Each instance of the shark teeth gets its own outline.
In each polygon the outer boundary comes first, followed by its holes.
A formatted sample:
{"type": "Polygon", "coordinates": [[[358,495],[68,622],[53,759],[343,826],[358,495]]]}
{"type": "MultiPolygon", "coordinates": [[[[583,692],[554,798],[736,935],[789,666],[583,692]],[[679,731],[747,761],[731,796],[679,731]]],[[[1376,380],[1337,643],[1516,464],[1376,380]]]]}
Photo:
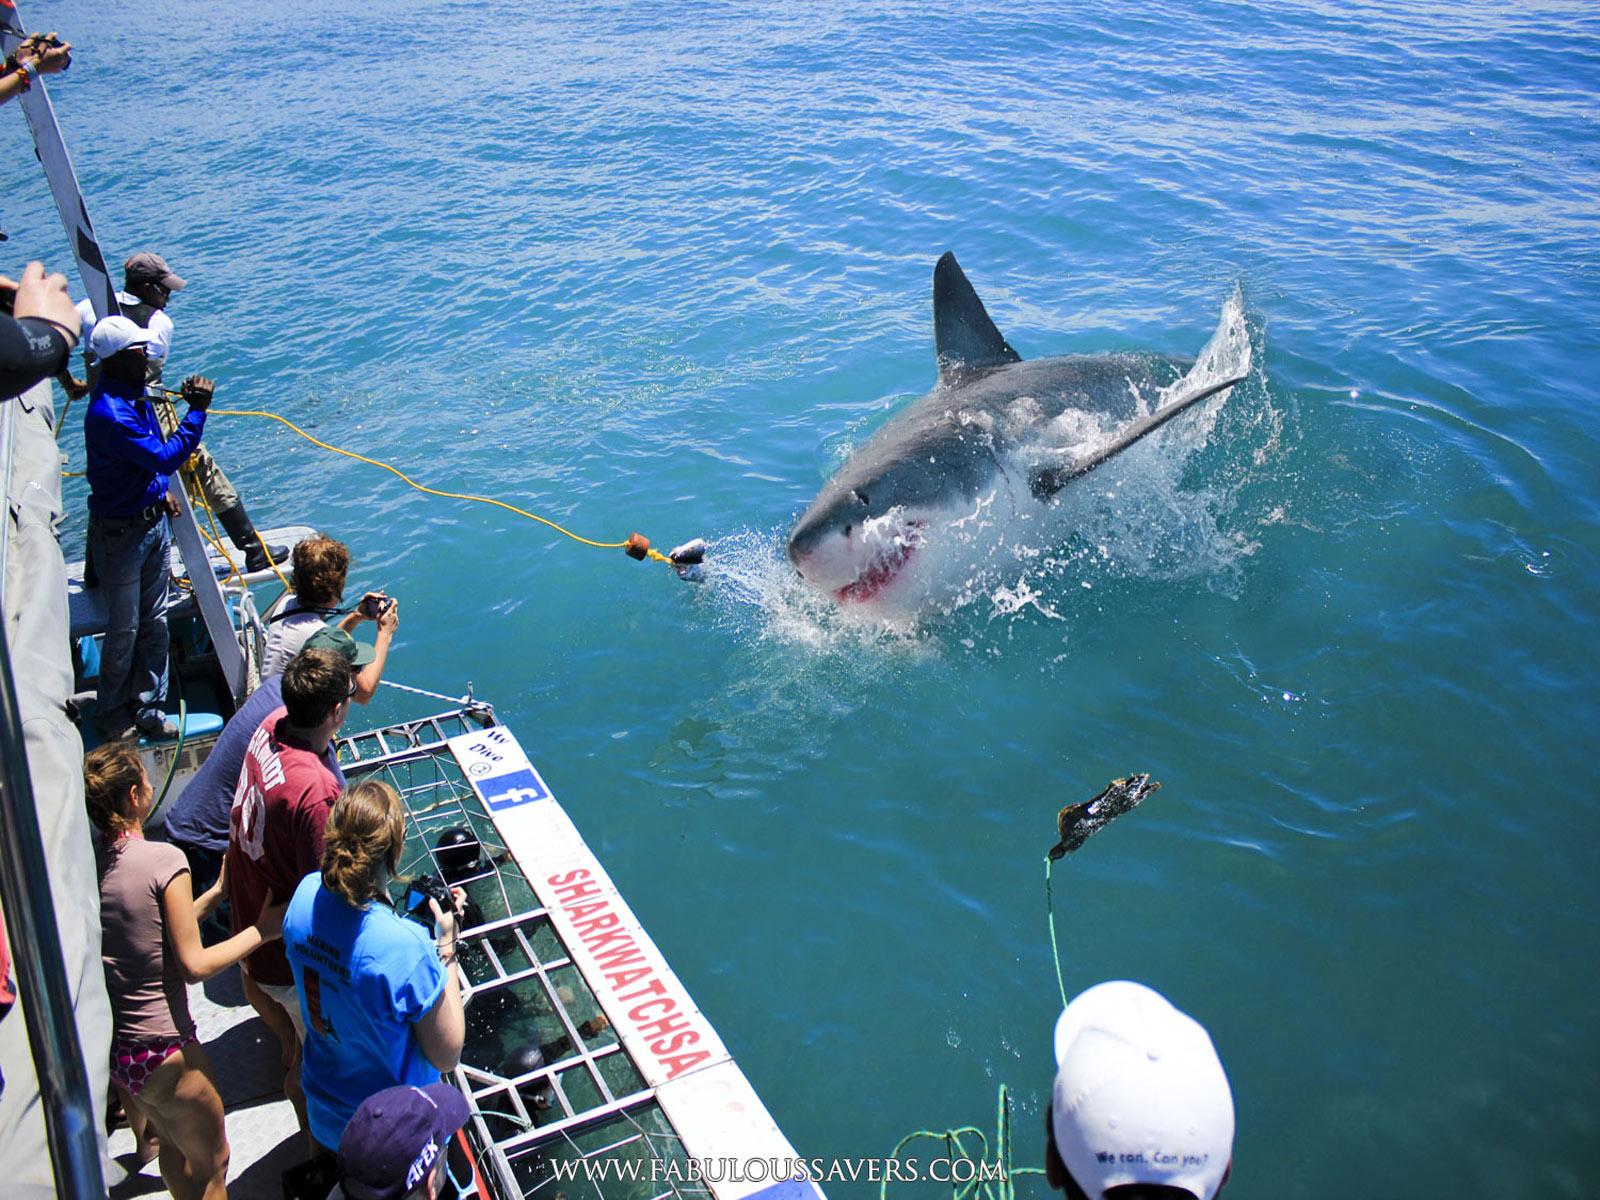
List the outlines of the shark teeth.
{"type": "Polygon", "coordinates": [[[896,521],[893,531],[874,529],[870,540],[876,545],[877,553],[854,581],[834,592],[836,599],[845,603],[858,603],[872,600],[894,580],[915,555],[922,542],[928,522],[917,520],[896,521]]]}

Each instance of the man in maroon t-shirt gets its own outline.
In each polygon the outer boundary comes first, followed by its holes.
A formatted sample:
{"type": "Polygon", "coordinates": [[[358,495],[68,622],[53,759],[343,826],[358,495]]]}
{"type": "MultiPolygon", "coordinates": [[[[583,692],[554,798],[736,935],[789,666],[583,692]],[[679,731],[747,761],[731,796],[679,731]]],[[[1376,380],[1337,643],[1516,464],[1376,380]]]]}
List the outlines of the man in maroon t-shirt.
{"type": "MultiPolygon", "coordinates": [[[[346,717],[354,689],[352,668],[344,656],[329,650],[307,650],[293,658],[281,677],[284,706],[267,715],[250,739],[232,804],[226,870],[235,934],[242,929],[240,914],[256,912],[268,896],[290,897],[304,876],[321,868],[324,825],[343,784],[333,739],[346,717]]],[[[245,994],[280,1042],[285,1072],[285,1094],[294,1106],[303,1130],[308,1129],[299,1078],[299,1047],[305,1032],[291,971],[280,943],[271,943],[247,957],[242,965],[245,994]]]]}

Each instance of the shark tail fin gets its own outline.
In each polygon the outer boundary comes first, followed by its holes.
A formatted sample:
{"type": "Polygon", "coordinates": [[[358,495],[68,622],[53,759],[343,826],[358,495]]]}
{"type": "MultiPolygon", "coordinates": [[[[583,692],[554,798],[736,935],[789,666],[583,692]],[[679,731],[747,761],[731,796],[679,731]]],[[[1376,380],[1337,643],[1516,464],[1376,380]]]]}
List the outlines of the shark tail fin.
{"type": "Polygon", "coordinates": [[[935,265],[933,285],[933,306],[936,348],[941,381],[951,374],[1022,361],[1021,356],[1009,345],[992,320],[952,252],[947,251],[935,265]]]}

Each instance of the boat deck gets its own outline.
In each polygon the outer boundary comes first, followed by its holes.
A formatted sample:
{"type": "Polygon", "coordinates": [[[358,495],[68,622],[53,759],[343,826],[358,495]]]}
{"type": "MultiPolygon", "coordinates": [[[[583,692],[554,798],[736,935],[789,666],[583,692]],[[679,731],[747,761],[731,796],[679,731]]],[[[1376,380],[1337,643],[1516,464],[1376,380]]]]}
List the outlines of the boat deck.
{"type": "MultiPolygon", "coordinates": [[[[105,603],[99,590],[84,586],[85,562],[79,560],[67,563],[70,636],[76,638],[104,634],[106,621],[105,603]]],[[[293,546],[316,533],[311,527],[297,525],[264,530],[260,532],[269,544],[293,546]]],[[[230,545],[226,548],[232,557],[232,563],[214,546],[207,544],[207,556],[213,573],[219,578],[231,575],[235,568],[242,570],[244,556],[230,545]]],[[[170,557],[170,573],[175,580],[186,575],[180,550],[174,540],[170,557]]],[[[250,585],[270,583],[276,576],[271,569],[238,576],[250,585]]],[[[279,567],[288,576],[287,563],[279,567]]]]}
{"type": "MultiPolygon", "coordinates": [[[[460,949],[468,1029],[459,1067],[447,1077],[469,1097],[473,1112],[465,1131],[484,1191],[495,1200],[550,1200],[573,1195],[602,1200],[822,1200],[812,1183],[760,1179],[698,1182],[688,1160],[735,1157],[774,1162],[794,1162],[793,1150],[714,1030],[648,936],[512,734],[483,706],[429,716],[340,740],[346,778],[380,776],[400,793],[407,810],[406,851],[392,897],[399,911],[411,910],[419,898],[408,881],[430,875],[466,892],[460,949]],[[626,1171],[598,1180],[587,1172],[600,1162],[626,1171]]],[[[192,1010],[221,1085],[231,1146],[230,1195],[246,1199],[282,1196],[281,1173],[308,1157],[289,1105],[282,1099],[277,1044],[245,1001],[234,969],[190,991],[192,1010]]],[[[114,1187],[118,1199],[163,1191],[154,1163],[114,1187]]],[[[112,1152],[132,1168],[132,1134],[123,1128],[112,1139],[112,1152]]]]}

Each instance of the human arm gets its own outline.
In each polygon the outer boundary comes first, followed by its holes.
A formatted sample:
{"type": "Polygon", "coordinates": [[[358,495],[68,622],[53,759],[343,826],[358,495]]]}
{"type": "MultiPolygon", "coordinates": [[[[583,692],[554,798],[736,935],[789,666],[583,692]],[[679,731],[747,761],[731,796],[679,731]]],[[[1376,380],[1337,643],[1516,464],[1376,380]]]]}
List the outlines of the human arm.
{"type": "MultiPolygon", "coordinates": [[[[458,1065],[465,1038],[464,1004],[461,994],[460,968],[457,959],[457,919],[455,913],[442,910],[431,898],[429,902],[438,932],[436,947],[445,972],[445,984],[439,998],[415,1024],[418,1045],[429,1062],[441,1072],[452,1070],[458,1065]]],[[[464,904],[465,894],[459,889],[453,889],[457,910],[464,904]]]]}
{"type": "Polygon", "coordinates": [[[43,33],[34,33],[25,38],[18,47],[13,57],[17,65],[32,62],[39,74],[53,74],[66,70],[71,64],[71,44],[61,40],[56,30],[43,33]]]}
{"type": "Polygon", "coordinates": [[[47,275],[41,263],[29,263],[19,282],[0,275],[0,307],[9,310],[9,320],[0,313],[0,396],[10,397],[65,368],[68,354],[78,338],[79,320],[66,291],[65,277],[59,274],[47,275]]]}
{"type": "MultiPolygon", "coordinates": [[[[151,336],[151,341],[147,345],[147,355],[150,360],[164,363],[169,354],[174,327],[173,321],[165,311],[158,309],[150,315],[146,330],[151,336]]],[[[200,376],[191,376],[193,380],[200,376]]]]}
{"type": "Polygon", "coordinates": [[[70,67],[70,44],[61,41],[55,32],[34,34],[22,41],[14,55],[5,60],[4,74],[0,74],[0,104],[30,89],[39,75],[56,73],[70,67]]]}
{"type": "Polygon", "coordinates": [[[86,380],[80,380],[71,373],[70,366],[64,366],[55,378],[62,387],[69,399],[74,400],[80,399],[88,394],[89,388],[86,380]]]}
{"type": "Polygon", "coordinates": [[[205,920],[214,912],[226,895],[226,855],[224,855],[221,862],[217,879],[210,889],[194,900],[194,914],[197,921],[205,920]]]}
{"type": "Polygon", "coordinates": [[[353,680],[355,691],[353,698],[357,703],[366,704],[370,702],[381,680],[391,642],[398,627],[398,602],[390,598],[377,620],[378,629],[376,635],[373,660],[358,671],[353,680]]]}
{"type": "Polygon", "coordinates": [[[369,592],[363,594],[362,598],[345,613],[338,623],[338,628],[345,633],[352,633],[364,621],[377,621],[383,610],[391,601],[383,591],[369,592]]]}
{"type": "Polygon", "coordinates": [[[302,880],[306,875],[321,872],[324,851],[325,829],[332,808],[342,792],[340,784],[331,772],[323,771],[314,791],[309,789],[303,799],[295,805],[293,821],[295,854],[294,876],[302,880]]]}
{"type": "Polygon", "coordinates": [[[42,380],[57,374],[63,367],[71,344],[59,328],[37,319],[17,319],[0,314],[0,398],[7,399],[19,395],[42,380]]]}
{"type": "Polygon", "coordinates": [[[88,383],[88,365],[89,359],[88,340],[97,319],[90,301],[85,298],[75,306],[76,321],[70,323],[76,328],[85,366],[85,376],[81,379],[73,375],[71,369],[71,356],[56,378],[70,399],[75,400],[86,396],[90,389],[88,383]]]}
{"type": "Polygon", "coordinates": [[[202,438],[205,416],[202,410],[191,407],[180,421],[171,438],[163,439],[141,419],[133,403],[102,391],[96,395],[107,397],[109,403],[101,410],[98,400],[91,408],[85,427],[86,438],[94,438],[105,454],[126,460],[155,473],[170,475],[190,456],[202,438]]]}
{"type": "Polygon", "coordinates": [[[175,876],[161,892],[162,915],[169,940],[186,981],[192,983],[207,980],[280,936],[286,904],[272,904],[269,894],[255,924],[209,948],[203,944],[198,926],[199,916],[209,913],[221,896],[212,898],[202,914],[201,908],[218,888],[210,889],[197,905],[192,895],[192,877],[186,869],[175,876]]]}

